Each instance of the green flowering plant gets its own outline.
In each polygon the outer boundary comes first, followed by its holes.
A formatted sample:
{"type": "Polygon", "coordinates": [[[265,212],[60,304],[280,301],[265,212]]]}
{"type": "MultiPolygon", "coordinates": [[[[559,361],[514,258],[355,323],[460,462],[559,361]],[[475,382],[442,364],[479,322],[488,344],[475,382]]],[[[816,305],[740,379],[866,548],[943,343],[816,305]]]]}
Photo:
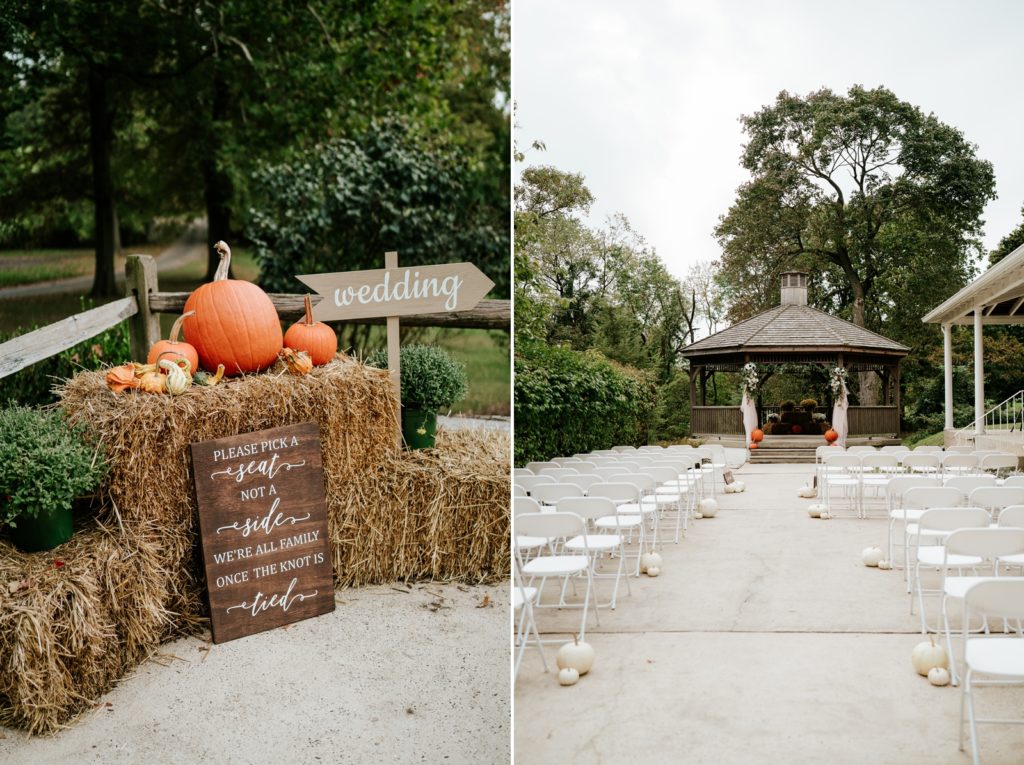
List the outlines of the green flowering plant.
{"type": "MultiPolygon", "coordinates": [[[[400,347],[400,379],[402,400],[405,405],[435,412],[449,408],[468,393],[468,386],[464,367],[441,348],[436,346],[415,344],[400,347]]],[[[387,368],[387,349],[383,348],[370,354],[366,363],[377,368],[387,368]]]]}
{"type": "Polygon", "coordinates": [[[0,410],[0,525],[16,526],[16,519],[22,516],[36,517],[41,509],[70,509],[75,498],[92,491],[98,486],[106,471],[106,465],[100,452],[85,442],[80,428],[70,426],[60,411],[14,406],[0,410]]]}

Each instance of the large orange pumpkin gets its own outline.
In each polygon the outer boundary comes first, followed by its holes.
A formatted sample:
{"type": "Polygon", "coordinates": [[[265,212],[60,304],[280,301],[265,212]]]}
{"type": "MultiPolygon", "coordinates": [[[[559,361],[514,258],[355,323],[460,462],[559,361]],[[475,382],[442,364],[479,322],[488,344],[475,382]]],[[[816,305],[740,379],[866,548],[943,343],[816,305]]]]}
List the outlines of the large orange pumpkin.
{"type": "Polygon", "coordinates": [[[160,340],[151,347],[147,359],[147,364],[155,364],[160,360],[165,359],[176,362],[181,359],[187,359],[190,365],[189,369],[193,373],[199,369],[199,361],[196,349],[190,344],[186,342],[180,342],[178,338],[183,323],[190,313],[186,313],[181,316],[173,323],[168,340],[160,340]]]}
{"type": "Polygon", "coordinates": [[[825,432],[824,436],[826,440],[830,443],[835,442],[838,438],[838,433],[832,429],[830,429],[825,432]]]}
{"type": "Polygon", "coordinates": [[[327,325],[321,322],[313,322],[311,300],[308,293],[305,297],[305,317],[291,326],[284,335],[284,346],[299,351],[307,351],[314,365],[323,365],[332,360],[337,351],[337,337],[334,331],[327,325]]]}
{"type": "Polygon", "coordinates": [[[755,442],[759,442],[763,440],[764,434],[762,430],[758,428],[759,429],[754,429],[751,433],[751,439],[755,442]]]}
{"type": "Polygon", "coordinates": [[[758,443],[753,441],[749,444],[749,448],[753,450],[759,448],[758,443]]]}
{"type": "Polygon", "coordinates": [[[195,347],[201,368],[212,373],[223,363],[227,375],[261,371],[274,363],[283,344],[283,335],[278,314],[269,296],[253,283],[227,278],[231,254],[227,244],[221,241],[213,245],[221,259],[213,281],[197,288],[186,301],[185,312],[194,311],[194,315],[184,319],[185,339],[195,347]]]}

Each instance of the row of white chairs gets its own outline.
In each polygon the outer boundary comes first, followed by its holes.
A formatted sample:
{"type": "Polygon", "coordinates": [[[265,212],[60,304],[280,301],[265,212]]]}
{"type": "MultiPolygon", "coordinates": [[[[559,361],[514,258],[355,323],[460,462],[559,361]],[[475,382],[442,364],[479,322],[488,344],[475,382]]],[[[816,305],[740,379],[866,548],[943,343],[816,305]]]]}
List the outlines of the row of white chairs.
{"type": "MultiPolygon", "coordinates": [[[[930,631],[925,608],[925,595],[940,598],[939,618],[934,631],[940,632],[949,658],[952,683],[961,686],[961,703],[959,721],[959,744],[962,752],[968,740],[974,765],[979,764],[978,723],[1024,723],[1017,719],[978,718],[973,704],[976,687],[1024,683],[1024,515],[1024,504],[1003,507],[996,515],[984,507],[951,507],[931,506],[923,508],[908,529],[914,540],[910,550],[913,562],[911,612],[916,599],[920,613],[922,634],[930,631]],[[925,586],[922,569],[929,570],[938,579],[934,586],[925,586]],[[954,646],[952,620],[959,615],[959,643],[954,646]]],[[[951,498],[950,487],[913,487],[905,493],[912,503],[942,498],[929,492],[944,491],[951,498]]]]}

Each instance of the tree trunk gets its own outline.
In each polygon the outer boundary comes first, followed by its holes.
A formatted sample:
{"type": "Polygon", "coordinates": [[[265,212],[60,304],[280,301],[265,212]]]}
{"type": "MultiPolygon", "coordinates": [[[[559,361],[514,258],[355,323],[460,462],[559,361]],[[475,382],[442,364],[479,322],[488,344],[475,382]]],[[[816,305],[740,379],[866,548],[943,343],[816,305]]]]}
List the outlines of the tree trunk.
{"type": "Polygon", "coordinates": [[[212,281],[220,261],[219,255],[213,250],[213,246],[217,241],[230,241],[230,209],[229,205],[233,189],[231,178],[220,163],[223,143],[220,132],[226,120],[229,107],[229,95],[227,86],[221,74],[218,70],[214,75],[213,88],[213,100],[209,135],[207,137],[207,155],[203,163],[204,181],[204,198],[207,219],[208,263],[205,281],[212,281]]]}
{"type": "Polygon", "coordinates": [[[90,126],[90,153],[92,166],[94,207],[95,273],[91,295],[95,298],[107,298],[117,296],[114,261],[116,245],[116,218],[111,163],[113,137],[112,116],[108,102],[109,84],[107,77],[94,66],[89,72],[88,83],[90,126]]]}

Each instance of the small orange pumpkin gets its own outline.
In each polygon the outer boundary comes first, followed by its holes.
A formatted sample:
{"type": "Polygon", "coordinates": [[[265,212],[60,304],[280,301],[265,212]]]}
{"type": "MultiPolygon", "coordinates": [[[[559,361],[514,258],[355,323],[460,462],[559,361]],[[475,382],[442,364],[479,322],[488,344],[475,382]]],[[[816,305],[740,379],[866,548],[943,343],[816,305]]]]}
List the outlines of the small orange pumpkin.
{"type": "Polygon", "coordinates": [[[838,433],[832,429],[827,430],[824,435],[826,440],[830,443],[835,442],[838,438],[838,433]]]}
{"type": "Polygon", "coordinates": [[[792,425],[791,433],[794,435],[798,435],[802,433],[802,426],[797,424],[792,425]]]}
{"type": "Polygon", "coordinates": [[[178,317],[172,326],[168,340],[161,340],[155,343],[150,350],[147,359],[147,364],[155,364],[164,359],[175,362],[183,359],[188,361],[190,370],[197,370],[199,363],[197,351],[190,343],[178,341],[182,325],[187,317],[195,314],[193,310],[178,317]]]}
{"type": "Polygon", "coordinates": [[[305,317],[291,326],[284,335],[284,345],[289,348],[308,352],[313,364],[319,366],[327,363],[332,360],[337,351],[337,337],[334,331],[327,325],[321,322],[314,322],[312,318],[312,308],[310,294],[305,294],[305,317]]]}
{"type": "Polygon", "coordinates": [[[109,369],[105,379],[109,388],[116,393],[120,393],[128,389],[134,389],[139,387],[139,381],[135,374],[135,369],[131,363],[109,369]]]}
{"type": "Polygon", "coordinates": [[[283,344],[283,335],[277,311],[268,295],[256,285],[249,282],[227,278],[230,266],[231,250],[225,242],[219,241],[214,246],[221,259],[213,281],[197,288],[186,301],[185,312],[195,312],[184,320],[185,338],[196,348],[200,368],[212,373],[223,363],[227,375],[261,371],[274,363],[283,344]]]}
{"type": "Polygon", "coordinates": [[[764,433],[761,429],[757,428],[751,432],[751,438],[753,442],[758,442],[763,441],[764,433]]]}
{"type": "Polygon", "coordinates": [[[752,441],[749,445],[750,450],[755,450],[759,448],[758,443],[752,441]]]}

